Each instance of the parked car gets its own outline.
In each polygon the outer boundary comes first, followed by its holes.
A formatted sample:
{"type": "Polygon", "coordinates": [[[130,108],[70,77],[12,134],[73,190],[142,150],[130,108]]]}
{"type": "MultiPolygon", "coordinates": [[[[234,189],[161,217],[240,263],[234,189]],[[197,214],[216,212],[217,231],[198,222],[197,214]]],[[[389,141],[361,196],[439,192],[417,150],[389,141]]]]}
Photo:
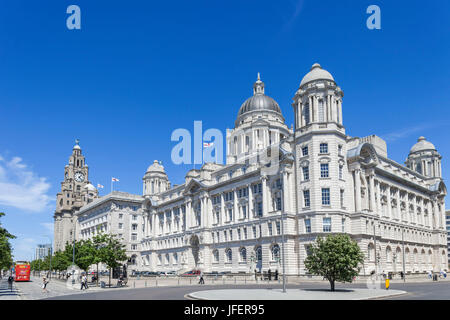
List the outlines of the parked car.
{"type": "Polygon", "coordinates": [[[196,269],[189,271],[182,274],[182,276],[196,276],[200,275],[200,270],[194,270],[196,269]]]}

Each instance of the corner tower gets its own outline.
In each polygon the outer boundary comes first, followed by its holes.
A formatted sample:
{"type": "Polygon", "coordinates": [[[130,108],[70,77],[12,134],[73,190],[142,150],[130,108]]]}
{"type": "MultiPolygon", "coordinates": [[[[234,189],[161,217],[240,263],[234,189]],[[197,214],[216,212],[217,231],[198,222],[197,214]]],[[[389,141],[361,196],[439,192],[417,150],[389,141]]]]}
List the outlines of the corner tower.
{"type": "Polygon", "coordinates": [[[74,213],[86,204],[98,197],[98,190],[88,181],[89,169],[85,162],[85,158],[79,145],[79,140],[77,140],[70,157],[68,165],[65,166],[64,173],[64,179],[61,183],[61,192],[57,193],[56,208],[54,215],[54,233],[55,251],[64,250],[66,243],[74,240],[75,228],[74,213]]]}

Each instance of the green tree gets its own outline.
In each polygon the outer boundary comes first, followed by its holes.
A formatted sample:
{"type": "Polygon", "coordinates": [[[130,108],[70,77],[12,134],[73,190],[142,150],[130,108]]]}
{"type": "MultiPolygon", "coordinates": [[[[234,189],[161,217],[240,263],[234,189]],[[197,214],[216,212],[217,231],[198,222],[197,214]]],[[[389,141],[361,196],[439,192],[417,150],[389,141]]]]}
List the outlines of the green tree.
{"type": "Polygon", "coordinates": [[[110,270],[109,277],[109,286],[111,286],[111,277],[112,269],[119,267],[122,263],[128,259],[126,254],[125,245],[121,243],[120,239],[115,235],[111,234],[107,234],[101,233],[95,238],[94,236],[94,245],[97,249],[97,258],[96,262],[102,262],[106,264],[110,270]]]}
{"type": "MultiPolygon", "coordinates": [[[[0,222],[0,270],[5,270],[10,268],[13,262],[12,247],[9,241],[10,240],[16,238],[15,236],[9,233],[6,229],[2,227],[0,222]]],[[[5,214],[6,213],[0,212],[0,217],[4,216],[5,214]]]]}
{"type": "MultiPolygon", "coordinates": [[[[75,264],[83,270],[88,271],[89,267],[94,263],[94,250],[93,245],[91,239],[85,240],[75,241],[75,253],[74,260],[75,264]]],[[[69,266],[73,259],[73,243],[67,243],[63,254],[65,257],[64,261],[70,261],[69,266]]]]}
{"type": "Polygon", "coordinates": [[[347,235],[338,234],[338,235],[328,235],[325,240],[320,237],[317,239],[316,243],[311,246],[307,257],[305,260],[305,266],[310,273],[324,277],[329,281],[331,287],[331,291],[335,291],[335,282],[351,282],[353,278],[358,275],[360,268],[357,266],[364,261],[364,256],[356,242],[354,241],[347,235]]]}

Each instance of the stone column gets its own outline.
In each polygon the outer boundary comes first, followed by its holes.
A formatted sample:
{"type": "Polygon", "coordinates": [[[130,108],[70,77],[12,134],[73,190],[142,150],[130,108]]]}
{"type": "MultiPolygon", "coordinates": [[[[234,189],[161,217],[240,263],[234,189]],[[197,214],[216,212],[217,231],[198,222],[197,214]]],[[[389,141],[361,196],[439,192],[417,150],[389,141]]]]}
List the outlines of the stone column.
{"type": "Polygon", "coordinates": [[[356,168],[354,171],[354,176],[355,196],[355,212],[360,212],[361,210],[361,191],[360,168],[356,168]]]}
{"type": "Polygon", "coordinates": [[[391,196],[391,188],[388,184],[386,189],[387,199],[387,215],[390,220],[392,217],[392,213],[391,196]]]}
{"type": "Polygon", "coordinates": [[[231,221],[236,222],[238,219],[238,212],[239,214],[238,201],[237,190],[235,187],[233,190],[233,220],[231,221]]]}
{"type": "Polygon", "coordinates": [[[288,180],[288,172],[284,169],[282,173],[283,183],[283,200],[282,198],[283,204],[283,209],[285,213],[290,212],[290,208],[289,201],[290,197],[289,196],[289,189],[290,191],[288,180]]]}
{"type": "Polygon", "coordinates": [[[369,175],[370,200],[370,211],[375,212],[376,212],[375,192],[374,179],[374,174],[372,171],[369,175]]]}
{"type": "Polygon", "coordinates": [[[253,191],[250,183],[247,185],[248,189],[248,195],[249,193],[248,200],[248,208],[247,221],[252,217],[254,216],[253,209],[253,191]]]}
{"type": "Polygon", "coordinates": [[[223,193],[220,194],[221,200],[221,206],[220,221],[218,222],[220,225],[224,225],[223,224],[226,220],[225,213],[226,215],[225,210],[224,198],[223,193]]]}
{"type": "Polygon", "coordinates": [[[381,217],[382,215],[381,198],[381,187],[379,179],[377,182],[377,198],[376,203],[377,207],[376,211],[377,211],[379,216],[381,217]]]}
{"type": "Polygon", "coordinates": [[[267,176],[263,176],[261,177],[262,183],[262,202],[263,212],[263,216],[267,216],[268,203],[268,199],[269,197],[267,193],[267,176]]]}
{"type": "Polygon", "coordinates": [[[342,108],[342,106],[341,101],[338,101],[338,106],[339,118],[339,122],[342,126],[343,124],[342,108]]]}
{"type": "Polygon", "coordinates": [[[188,199],[186,203],[186,220],[185,218],[186,224],[186,230],[189,230],[191,228],[192,224],[191,225],[192,214],[191,210],[192,204],[192,199],[188,199]]]}

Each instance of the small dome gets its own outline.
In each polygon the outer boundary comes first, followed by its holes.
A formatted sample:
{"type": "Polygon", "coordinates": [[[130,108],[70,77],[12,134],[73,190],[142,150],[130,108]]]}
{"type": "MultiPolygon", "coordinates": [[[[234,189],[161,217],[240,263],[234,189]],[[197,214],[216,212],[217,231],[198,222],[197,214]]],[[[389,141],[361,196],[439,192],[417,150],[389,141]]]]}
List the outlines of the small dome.
{"type": "Polygon", "coordinates": [[[164,167],[157,161],[159,160],[154,160],[153,164],[148,167],[147,172],[154,172],[165,173],[164,167]]]}
{"type": "Polygon", "coordinates": [[[265,85],[260,79],[260,75],[258,72],[258,78],[253,87],[254,89],[254,95],[246,100],[241,106],[238,113],[238,117],[248,112],[255,111],[263,110],[273,111],[281,114],[281,110],[278,104],[275,100],[268,96],[264,94],[264,89],[265,85]]]}
{"type": "Polygon", "coordinates": [[[90,183],[88,183],[84,188],[88,190],[89,191],[94,191],[94,192],[98,190],[90,183]]]}
{"type": "Polygon", "coordinates": [[[320,64],[316,63],[311,67],[311,68],[310,72],[305,75],[302,80],[300,84],[300,87],[304,86],[303,85],[312,81],[319,80],[330,80],[334,82],[334,79],[332,75],[327,71],[323,69],[322,68],[320,64]]]}
{"type": "Polygon", "coordinates": [[[410,153],[411,154],[417,152],[428,150],[436,150],[435,146],[431,143],[432,142],[427,141],[425,137],[421,136],[420,138],[419,136],[418,142],[411,148],[410,153]]]}

